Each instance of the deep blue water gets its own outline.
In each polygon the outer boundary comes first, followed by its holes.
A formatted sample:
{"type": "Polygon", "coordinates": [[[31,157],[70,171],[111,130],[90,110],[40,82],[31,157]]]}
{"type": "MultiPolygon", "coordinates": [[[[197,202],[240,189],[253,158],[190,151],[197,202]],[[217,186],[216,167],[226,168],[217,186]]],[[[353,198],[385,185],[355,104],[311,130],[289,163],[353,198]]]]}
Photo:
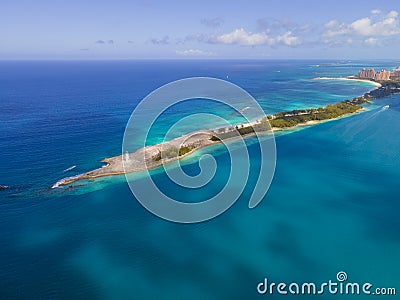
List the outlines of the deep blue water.
{"type": "MultiPolygon", "coordinates": [[[[256,98],[267,114],[297,108],[316,107],[358,96],[374,88],[366,83],[336,81],[316,81],[311,79],[320,76],[334,77],[351,75],[364,66],[395,67],[399,62],[353,62],[338,64],[326,61],[139,61],[116,61],[112,62],[0,62],[0,184],[11,186],[9,190],[0,191],[0,299],[245,299],[258,298],[255,285],[265,277],[273,281],[325,281],[335,278],[337,272],[346,271],[352,281],[368,281],[377,286],[400,288],[400,263],[398,256],[400,245],[399,193],[400,165],[400,95],[374,101],[367,112],[276,137],[278,161],[274,180],[264,201],[254,210],[247,209],[247,204],[252,188],[252,177],[243,195],[231,209],[213,220],[198,224],[184,225],[164,221],[147,212],[133,197],[123,177],[103,178],[71,190],[51,190],[51,185],[62,177],[78,174],[100,166],[103,158],[120,154],[123,133],[131,112],[140,100],[156,88],[171,81],[193,76],[205,76],[227,79],[245,89],[256,98]],[[67,174],[62,171],[74,165],[78,167],[67,174]],[[383,105],[390,105],[389,110],[379,111],[383,105]]],[[[229,118],[230,114],[224,107],[199,102],[195,105],[181,105],[164,117],[158,128],[167,127],[189,110],[201,112],[217,112],[229,118]]],[[[154,177],[167,193],[178,193],[182,200],[201,195],[168,186],[165,173],[155,172],[154,177]]],[[[222,149],[205,150],[223,165],[229,157],[222,149]]],[[[259,164],[258,145],[249,141],[248,149],[255,167],[259,164]]],[[[199,167],[193,157],[185,167],[188,173],[196,173],[199,167]]],[[[218,181],[201,192],[204,197],[224,184],[218,181]]],[[[159,141],[156,128],[152,141],[159,141]]],[[[218,176],[222,181],[226,176],[223,170],[218,176]]],[[[193,123],[193,128],[205,126],[193,123]]]]}

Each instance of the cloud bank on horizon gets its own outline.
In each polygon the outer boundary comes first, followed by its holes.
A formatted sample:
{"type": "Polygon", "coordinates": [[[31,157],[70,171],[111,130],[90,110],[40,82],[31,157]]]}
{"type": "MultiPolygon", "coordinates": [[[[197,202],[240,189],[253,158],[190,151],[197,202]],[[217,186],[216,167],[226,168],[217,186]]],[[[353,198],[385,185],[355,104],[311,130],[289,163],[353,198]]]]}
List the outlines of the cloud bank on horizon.
{"type": "Polygon", "coordinates": [[[372,1],[366,1],[356,10],[346,6],[351,5],[340,0],[336,3],[339,8],[340,1],[347,4],[340,9],[329,9],[328,4],[317,6],[320,1],[306,0],[296,4],[274,0],[268,1],[268,5],[260,1],[231,3],[217,4],[208,0],[196,5],[187,5],[154,1],[121,1],[121,6],[108,6],[98,3],[91,7],[78,3],[66,4],[54,14],[54,5],[44,9],[38,4],[30,10],[22,10],[17,1],[0,12],[0,35],[2,39],[0,50],[0,59],[39,58],[76,58],[91,59],[114,58],[211,58],[327,58],[331,57],[356,58],[396,58],[400,37],[399,9],[393,8],[393,1],[383,1],[379,3],[372,1]],[[73,20],[70,13],[72,9],[75,13],[73,20]],[[35,10],[42,13],[42,15],[35,15],[35,10]],[[207,9],[208,5],[212,5],[213,9],[207,9]]]}
{"type": "Polygon", "coordinates": [[[323,35],[326,39],[325,41],[329,43],[333,41],[338,41],[338,38],[346,37],[345,43],[352,44],[354,41],[363,43],[366,45],[377,45],[379,44],[389,46],[395,46],[395,44],[398,40],[388,39],[391,37],[395,37],[400,34],[399,19],[399,14],[397,11],[393,10],[386,14],[383,13],[379,10],[371,10],[371,16],[358,19],[350,23],[342,22],[336,19],[333,19],[325,24],[325,31],[323,35]]]}

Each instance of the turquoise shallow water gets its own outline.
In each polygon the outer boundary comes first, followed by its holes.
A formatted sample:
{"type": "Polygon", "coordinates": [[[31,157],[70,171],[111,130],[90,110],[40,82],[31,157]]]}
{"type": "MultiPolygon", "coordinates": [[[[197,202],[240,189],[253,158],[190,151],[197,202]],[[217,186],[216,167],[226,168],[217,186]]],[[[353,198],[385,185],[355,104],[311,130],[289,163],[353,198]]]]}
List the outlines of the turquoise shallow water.
{"type": "MultiPolygon", "coordinates": [[[[398,184],[400,176],[400,95],[374,101],[368,112],[315,126],[277,137],[277,169],[271,188],[262,203],[254,210],[247,209],[247,204],[255,178],[251,178],[242,196],[226,213],[208,222],[189,225],[176,224],[159,219],[147,212],[133,197],[123,177],[101,179],[67,192],[55,191],[48,188],[59,178],[99,167],[101,158],[120,154],[123,130],[135,103],[155,88],[169,81],[189,76],[210,76],[229,79],[249,91],[259,102],[267,113],[300,107],[317,106],[356,96],[372,89],[367,83],[317,82],[309,79],[318,76],[337,76],[354,74],[361,64],[394,67],[396,62],[360,62],[343,65],[308,61],[268,62],[91,62],[38,62],[2,63],[4,73],[0,74],[0,153],[1,157],[0,184],[11,185],[10,190],[0,192],[0,263],[0,298],[11,299],[127,299],[257,299],[256,284],[265,277],[274,282],[311,281],[319,283],[334,279],[338,271],[346,271],[351,281],[369,281],[375,286],[400,288],[400,262],[398,258],[400,235],[398,184]],[[62,170],[77,164],[76,169],[66,174],[62,170]],[[391,105],[387,111],[379,110],[385,105],[391,105]]],[[[212,193],[224,184],[227,169],[220,168],[217,180],[200,194],[170,186],[164,172],[154,172],[153,176],[166,192],[179,195],[182,200],[195,201],[212,193]]],[[[213,154],[222,167],[229,157],[222,147],[202,150],[213,154]]],[[[248,148],[254,169],[259,164],[258,145],[249,139],[248,148]]],[[[180,107],[170,113],[159,126],[170,124],[188,107],[180,107]]],[[[217,110],[222,116],[231,114],[222,107],[195,106],[197,111],[217,110]]],[[[198,166],[193,158],[184,167],[188,173],[198,173],[198,166]]],[[[345,299],[349,297],[323,295],[323,299],[345,299]]],[[[283,297],[268,295],[271,299],[283,297]]]]}

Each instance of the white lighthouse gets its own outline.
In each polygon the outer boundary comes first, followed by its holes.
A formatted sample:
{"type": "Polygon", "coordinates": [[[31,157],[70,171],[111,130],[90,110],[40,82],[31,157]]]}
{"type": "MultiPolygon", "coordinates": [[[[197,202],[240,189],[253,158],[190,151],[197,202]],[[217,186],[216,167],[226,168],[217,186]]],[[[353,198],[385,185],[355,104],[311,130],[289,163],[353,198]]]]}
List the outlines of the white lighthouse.
{"type": "Polygon", "coordinates": [[[129,156],[129,152],[127,150],[124,155],[124,158],[125,162],[129,162],[130,158],[129,156]]]}

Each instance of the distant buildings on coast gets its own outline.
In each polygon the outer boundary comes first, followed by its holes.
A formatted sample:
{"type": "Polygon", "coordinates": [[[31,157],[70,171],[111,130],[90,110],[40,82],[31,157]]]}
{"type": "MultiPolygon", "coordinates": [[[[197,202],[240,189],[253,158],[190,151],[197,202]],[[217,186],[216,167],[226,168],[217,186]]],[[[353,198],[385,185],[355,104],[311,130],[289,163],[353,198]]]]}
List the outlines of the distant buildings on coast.
{"type": "Polygon", "coordinates": [[[397,79],[395,78],[400,78],[400,66],[399,68],[395,70],[392,72],[388,70],[383,69],[379,71],[375,71],[375,68],[369,69],[364,68],[358,72],[358,76],[363,79],[370,79],[378,81],[384,81],[392,79],[390,78],[397,79]]]}
{"type": "Polygon", "coordinates": [[[394,70],[393,75],[393,77],[400,78],[400,66],[398,69],[394,70]]]}

